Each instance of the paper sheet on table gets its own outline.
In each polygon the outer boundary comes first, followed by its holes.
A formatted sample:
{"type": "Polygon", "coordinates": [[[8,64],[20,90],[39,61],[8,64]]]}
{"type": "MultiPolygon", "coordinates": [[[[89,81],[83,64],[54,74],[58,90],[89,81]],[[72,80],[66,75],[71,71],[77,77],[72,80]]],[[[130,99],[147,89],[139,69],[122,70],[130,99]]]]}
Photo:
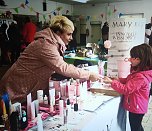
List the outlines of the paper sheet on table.
{"type": "MultiPolygon", "coordinates": [[[[78,130],[77,131],[83,128],[83,124],[84,126],[87,118],[88,120],[92,118],[95,115],[89,112],[81,111],[76,112],[72,111],[72,112],[68,114],[67,123],[68,124],[64,124],[64,122],[63,117],[58,116],[58,115],[51,117],[46,121],[43,123],[44,131],[73,131],[76,130],[74,131],[78,130]]],[[[37,130],[33,130],[31,131],[35,131],[37,130]]]]}
{"type": "Polygon", "coordinates": [[[113,96],[106,96],[99,94],[100,95],[95,94],[97,95],[92,95],[88,97],[88,99],[84,101],[83,106],[83,110],[90,111],[92,112],[99,108],[101,105],[110,100],[114,98],[113,96]]]}

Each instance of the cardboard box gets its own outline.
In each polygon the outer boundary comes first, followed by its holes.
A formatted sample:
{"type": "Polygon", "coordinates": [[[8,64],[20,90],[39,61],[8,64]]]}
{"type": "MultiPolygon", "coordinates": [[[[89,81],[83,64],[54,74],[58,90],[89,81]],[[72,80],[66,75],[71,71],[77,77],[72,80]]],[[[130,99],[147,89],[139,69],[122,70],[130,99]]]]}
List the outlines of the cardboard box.
{"type": "Polygon", "coordinates": [[[107,85],[102,83],[97,82],[99,83],[95,83],[91,86],[90,91],[93,93],[101,93],[105,95],[112,96],[119,96],[121,95],[109,86],[111,85],[107,85]]]}
{"type": "Polygon", "coordinates": [[[93,93],[103,93],[104,95],[111,96],[120,96],[120,94],[114,90],[112,89],[106,89],[100,88],[102,89],[96,88],[90,88],[90,91],[93,93]]]}

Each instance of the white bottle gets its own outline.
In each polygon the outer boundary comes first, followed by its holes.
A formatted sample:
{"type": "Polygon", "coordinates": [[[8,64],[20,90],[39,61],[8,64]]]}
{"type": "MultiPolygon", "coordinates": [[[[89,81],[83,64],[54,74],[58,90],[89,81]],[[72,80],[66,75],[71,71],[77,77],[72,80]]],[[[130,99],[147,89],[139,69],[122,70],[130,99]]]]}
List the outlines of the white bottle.
{"type": "Polygon", "coordinates": [[[37,93],[37,98],[39,101],[39,103],[43,103],[43,90],[38,90],[37,93]]]}
{"type": "Polygon", "coordinates": [[[105,73],[104,70],[105,61],[101,61],[101,59],[98,63],[99,73],[101,76],[104,76],[105,73]]]}
{"type": "Polygon", "coordinates": [[[37,131],[43,131],[43,124],[41,116],[41,114],[38,114],[37,119],[37,128],[38,126],[37,131]]]}
{"type": "Polygon", "coordinates": [[[48,99],[47,95],[45,95],[43,101],[44,104],[48,105],[48,99]]]}
{"type": "Polygon", "coordinates": [[[64,107],[64,105],[63,100],[59,100],[59,114],[62,118],[64,111],[63,113],[64,107]]]}
{"type": "Polygon", "coordinates": [[[54,86],[54,80],[53,82],[50,78],[49,81],[49,88],[53,88],[54,86]]]}

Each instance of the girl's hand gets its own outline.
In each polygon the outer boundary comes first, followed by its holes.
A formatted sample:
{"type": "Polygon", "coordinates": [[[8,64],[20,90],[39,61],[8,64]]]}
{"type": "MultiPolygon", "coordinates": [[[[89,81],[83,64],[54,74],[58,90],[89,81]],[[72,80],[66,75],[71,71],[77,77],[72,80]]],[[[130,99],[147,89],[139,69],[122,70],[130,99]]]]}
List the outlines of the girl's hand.
{"type": "Polygon", "coordinates": [[[111,78],[113,80],[119,80],[119,78],[117,77],[108,77],[111,78]]]}
{"type": "Polygon", "coordinates": [[[107,84],[111,84],[113,80],[110,78],[106,76],[103,78],[103,82],[107,84]]]}

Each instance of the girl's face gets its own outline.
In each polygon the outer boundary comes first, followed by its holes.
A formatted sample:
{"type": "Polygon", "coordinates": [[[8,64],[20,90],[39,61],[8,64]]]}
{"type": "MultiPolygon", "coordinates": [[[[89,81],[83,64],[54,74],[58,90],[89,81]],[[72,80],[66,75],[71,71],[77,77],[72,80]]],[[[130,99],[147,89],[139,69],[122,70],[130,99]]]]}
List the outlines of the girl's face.
{"type": "Polygon", "coordinates": [[[73,38],[72,37],[73,31],[71,30],[67,30],[69,31],[66,31],[62,33],[60,33],[58,34],[65,44],[65,45],[69,45],[68,44],[73,38]]]}
{"type": "Polygon", "coordinates": [[[131,64],[133,67],[138,65],[140,63],[140,59],[138,58],[129,58],[129,60],[131,63],[131,64]]]}

